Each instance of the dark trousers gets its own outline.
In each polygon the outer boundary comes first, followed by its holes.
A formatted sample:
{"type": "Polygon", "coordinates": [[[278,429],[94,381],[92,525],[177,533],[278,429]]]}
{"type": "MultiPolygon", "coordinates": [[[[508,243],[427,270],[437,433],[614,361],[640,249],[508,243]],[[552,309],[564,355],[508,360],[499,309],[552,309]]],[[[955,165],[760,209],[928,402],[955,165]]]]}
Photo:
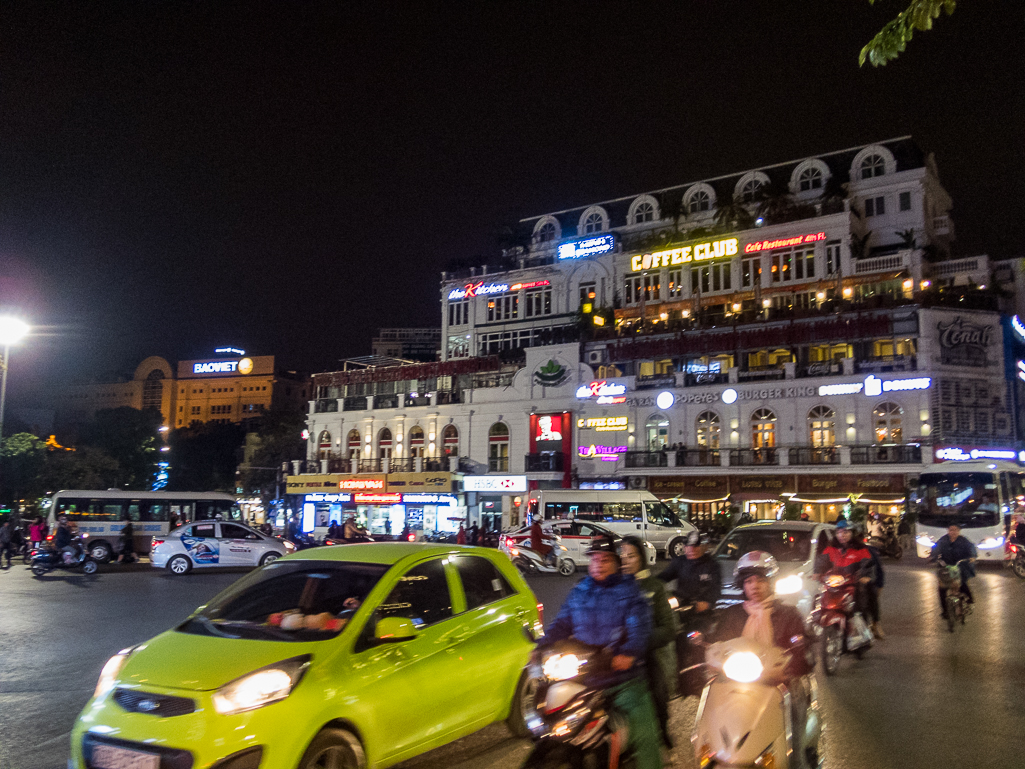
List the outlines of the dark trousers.
{"type": "Polygon", "coordinates": [[[5,557],[8,567],[11,564],[12,554],[15,554],[15,545],[12,543],[4,543],[0,545],[0,559],[5,557]]]}
{"type": "MultiPolygon", "coordinates": [[[[966,579],[962,578],[960,589],[969,603],[973,603],[974,600],[966,579]]],[[[944,614],[947,612],[946,599],[948,588],[940,587],[938,589],[941,608],[944,614]]]]}
{"type": "Polygon", "coordinates": [[[874,584],[865,585],[866,602],[868,614],[868,618],[871,623],[879,623],[880,617],[879,588],[874,584]]]}
{"type": "Polygon", "coordinates": [[[669,716],[669,699],[670,685],[665,676],[665,671],[654,654],[648,653],[646,660],[646,664],[649,688],[663,739],[664,743],[668,746],[670,742],[668,726],[669,716]]]}

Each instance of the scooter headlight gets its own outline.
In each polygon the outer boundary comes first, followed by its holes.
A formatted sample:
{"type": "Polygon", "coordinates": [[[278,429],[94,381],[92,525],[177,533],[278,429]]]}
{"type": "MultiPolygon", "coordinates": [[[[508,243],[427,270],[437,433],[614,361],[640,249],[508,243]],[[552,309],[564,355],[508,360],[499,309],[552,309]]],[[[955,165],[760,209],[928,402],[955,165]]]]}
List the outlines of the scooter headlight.
{"type": "Polygon", "coordinates": [[[838,575],[830,575],[825,578],[824,582],[827,587],[836,588],[840,587],[844,584],[845,580],[844,576],[838,575]]]}
{"type": "Polygon", "coordinates": [[[763,666],[759,656],[751,652],[735,652],[726,659],[723,665],[723,671],[728,678],[737,682],[746,683],[754,682],[762,676],[763,666]]]}
{"type": "Polygon", "coordinates": [[[923,534],[916,537],[916,543],[923,547],[932,548],[935,543],[933,541],[929,536],[923,534]]]}
{"type": "Polygon", "coordinates": [[[557,681],[569,679],[577,676],[583,663],[575,654],[554,654],[546,659],[543,666],[544,675],[551,681],[557,681]]]}
{"type": "Polygon", "coordinates": [[[800,575],[790,575],[777,581],[774,592],[778,595],[791,595],[799,593],[803,588],[803,581],[800,575]]]}

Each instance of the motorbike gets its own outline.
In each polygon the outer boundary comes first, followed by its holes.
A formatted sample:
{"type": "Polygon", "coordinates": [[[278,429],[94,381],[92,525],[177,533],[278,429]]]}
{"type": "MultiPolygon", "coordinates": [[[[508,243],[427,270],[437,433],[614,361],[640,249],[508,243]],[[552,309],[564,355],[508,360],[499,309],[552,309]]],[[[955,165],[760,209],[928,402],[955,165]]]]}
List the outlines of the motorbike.
{"type": "Polygon", "coordinates": [[[98,562],[90,556],[82,535],[72,540],[71,547],[75,552],[68,552],[67,547],[60,550],[54,549],[38,549],[32,554],[30,567],[33,574],[38,577],[54,570],[74,570],[81,569],[83,573],[91,575],[97,572],[98,562]]]}
{"type": "Polygon", "coordinates": [[[1025,579],[1025,545],[1012,542],[1008,542],[1007,546],[1009,561],[1009,565],[1013,573],[1021,579],[1025,579]]]}
{"type": "Polygon", "coordinates": [[[886,528],[883,532],[882,536],[870,536],[866,541],[867,544],[875,548],[881,553],[896,560],[901,560],[903,553],[903,549],[898,536],[893,528],[886,528]]]}
{"type": "Polygon", "coordinates": [[[574,576],[576,569],[576,564],[567,556],[568,550],[564,545],[557,543],[552,545],[554,557],[547,559],[537,551],[522,545],[517,545],[509,547],[509,554],[514,564],[523,575],[530,575],[540,573],[558,573],[564,576],[574,576]]]}
{"type": "Polygon", "coordinates": [[[527,707],[526,725],[535,744],[523,765],[524,769],[554,769],[558,767],[615,767],[624,765],[625,749],[629,741],[628,723],[626,717],[613,709],[608,689],[593,684],[594,677],[611,671],[611,652],[603,647],[594,647],[570,638],[544,649],[539,659],[535,659],[528,668],[527,676],[538,683],[533,708],[527,707]]]}
{"type": "Polygon", "coordinates": [[[670,593],[669,603],[676,615],[678,623],[678,629],[675,641],[678,676],[678,691],[683,698],[692,695],[700,696],[708,681],[707,669],[703,664],[705,653],[704,647],[693,642],[692,638],[706,637],[712,633],[715,621],[713,613],[699,614],[694,605],[682,602],[680,597],[670,593]]]}
{"type": "Polygon", "coordinates": [[[836,573],[828,573],[823,578],[824,590],[816,596],[811,618],[812,626],[820,640],[820,654],[824,670],[827,675],[834,675],[838,670],[841,657],[845,653],[853,653],[859,660],[871,646],[873,636],[864,618],[856,608],[857,578],[836,573]]]}
{"type": "MultiPolygon", "coordinates": [[[[712,679],[703,692],[698,709],[692,739],[697,765],[701,767],[772,767],[776,769],[792,769],[802,764],[795,760],[791,703],[792,694],[786,683],[785,670],[792,653],[803,651],[796,645],[788,650],[764,646],[750,639],[742,637],[707,646],[705,664],[712,673],[712,679]]],[[[806,765],[814,769],[820,766],[819,745],[823,724],[819,714],[814,676],[805,676],[808,698],[804,734],[800,742],[806,765]]],[[[695,643],[704,644],[700,634],[695,633],[695,643]]]]}
{"type": "Polygon", "coordinates": [[[967,563],[971,559],[963,559],[951,566],[939,558],[938,563],[938,572],[939,586],[947,589],[945,607],[947,624],[949,632],[954,633],[955,624],[959,621],[963,625],[972,608],[967,599],[960,589],[962,580],[961,565],[967,563]]]}

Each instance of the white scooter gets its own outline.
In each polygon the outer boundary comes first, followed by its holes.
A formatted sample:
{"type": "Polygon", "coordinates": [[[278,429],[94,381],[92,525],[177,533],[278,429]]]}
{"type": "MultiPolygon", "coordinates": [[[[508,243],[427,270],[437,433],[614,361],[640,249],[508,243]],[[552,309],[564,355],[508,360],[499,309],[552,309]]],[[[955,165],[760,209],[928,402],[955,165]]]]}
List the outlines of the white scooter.
{"type": "Polygon", "coordinates": [[[522,545],[514,545],[509,548],[509,554],[514,564],[524,575],[542,573],[558,573],[564,576],[571,576],[575,574],[576,565],[568,556],[568,549],[558,541],[549,540],[545,543],[553,547],[553,552],[547,559],[537,551],[522,545]]]}
{"type": "MultiPolygon", "coordinates": [[[[745,637],[707,646],[705,663],[714,675],[702,693],[692,738],[697,764],[702,769],[734,767],[772,767],[776,769],[817,769],[821,766],[819,743],[823,727],[817,704],[817,691],[813,674],[804,678],[808,699],[804,735],[800,743],[804,757],[795,755],[790,691],[784,683],[784,671],[790,659],[790,652],[762,645],[745,637]]],[[[700,633],[689,636],[696,643],[704,643],[700,633]]]]}

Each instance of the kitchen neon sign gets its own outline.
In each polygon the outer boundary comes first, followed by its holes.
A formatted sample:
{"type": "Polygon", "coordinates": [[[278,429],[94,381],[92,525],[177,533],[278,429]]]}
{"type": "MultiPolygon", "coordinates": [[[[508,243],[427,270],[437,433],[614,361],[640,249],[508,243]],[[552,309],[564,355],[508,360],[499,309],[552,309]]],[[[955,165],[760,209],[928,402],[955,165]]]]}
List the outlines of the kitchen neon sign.
{"type": "Polygon", "coordinates": [[[551,281],[545,280],[523,283],[519,283],[511,285],[504,283],[496,283],[486,284],[482,281],[467,283],[463,287],[452,289],[448,296],[449,301],[503,293],[510,291],[517,291],[542,286],[549,286],[551,281]]]}
{"type": "Polygon", "coordinates": [[[738,254],[738,242],[736,238],[712,241],[689,246],[641,255],[636,255],[631,258],[631,270],[635,271],[651,269],[690,262],[732,256],[738,254]]]}
{"type": "Polygon", "coordinates": [[[558,247],[558,260],[581,258],[611,252],[615,247],[615,240],[612,234],[595,237],[587,238],[563,244],[558,247]]]}
{"type": "Polygon", "coordinates": [[[579,399],[596,398],[597,404],[610,404],[625,403],[626,385],[614,383],[609,383],[604,380],[591,382],[587,385],[583,385],[578,388],[575,395],[579,399]]]}
{"type": "Polygon", "coordinates": [[[826,232],[818,232],[782,239],[758,241],[746,244],[744,248],[745,254],[786,247],[818,242],[826,239],[826,232]]]}

